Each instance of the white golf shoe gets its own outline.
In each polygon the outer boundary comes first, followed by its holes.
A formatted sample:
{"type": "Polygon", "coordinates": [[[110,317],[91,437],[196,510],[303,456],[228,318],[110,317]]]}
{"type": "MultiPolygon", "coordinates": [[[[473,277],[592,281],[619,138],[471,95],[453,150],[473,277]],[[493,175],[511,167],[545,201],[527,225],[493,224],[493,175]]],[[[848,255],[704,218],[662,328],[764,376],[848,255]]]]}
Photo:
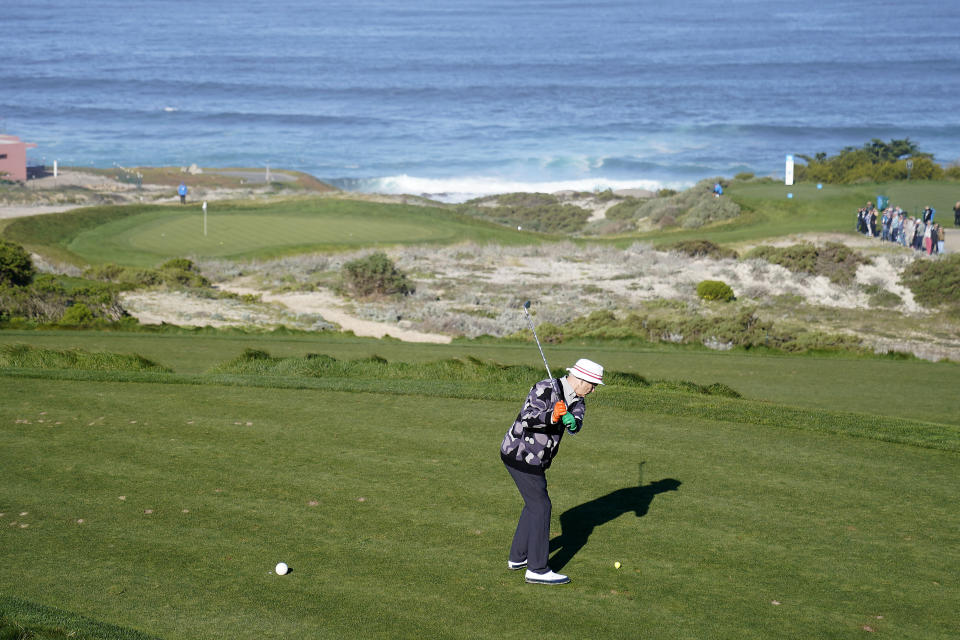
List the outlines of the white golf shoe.
{"type": "Polygon", "coordinates": [[[516,571],[527,567],[527,561],[525,560],[519,562],[515,562],[508,560],[508,569],[516,571]]]}
{"type": "Polygon", "coordinates": [[[568,576],[556,573],[550,570],[542,574],[535,573],[527,569],[525,576],[525,581],[528,583],[538,584],[559,585],[570,583],[571,581],[568,576]]]}

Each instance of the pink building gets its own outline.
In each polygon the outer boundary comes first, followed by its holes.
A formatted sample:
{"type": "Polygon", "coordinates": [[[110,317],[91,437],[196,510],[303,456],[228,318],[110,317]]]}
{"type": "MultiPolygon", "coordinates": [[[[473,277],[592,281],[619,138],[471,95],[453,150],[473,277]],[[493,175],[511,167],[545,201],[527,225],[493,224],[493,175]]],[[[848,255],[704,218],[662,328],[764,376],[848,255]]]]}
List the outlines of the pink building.
{"type": "Polygon", "coordinates": [[[27,178],[26,165],[26,148],[36,148],[37,144],[23,142],[16,136],[0,134],[0,179],[25,182],[27,178]]]}

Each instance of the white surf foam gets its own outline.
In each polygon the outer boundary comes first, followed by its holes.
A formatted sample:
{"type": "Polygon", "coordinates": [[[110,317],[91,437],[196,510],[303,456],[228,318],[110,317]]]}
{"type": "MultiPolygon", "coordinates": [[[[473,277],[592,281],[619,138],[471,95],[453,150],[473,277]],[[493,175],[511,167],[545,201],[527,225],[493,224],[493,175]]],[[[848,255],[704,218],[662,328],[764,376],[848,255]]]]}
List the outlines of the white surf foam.
{"type": "Polygon", "coordinates": [[[641,189],[654,191],[664,188],[682,189],[688,187],[689,183],[667,182],[645,179],[628,180],[597,177],[571,180],[541,181],[528,182],[501,178],[480,176],[451,178],[424,178],[406,175],[398,175],[363,181],[355,187],[359,191],[371,193],[419,195],[440,201],[452,203],[464,202],[473,198],[498,194],[521,192],[534,193],[554,193],[562,191],[592,192],[609,190],[641,189]]]}

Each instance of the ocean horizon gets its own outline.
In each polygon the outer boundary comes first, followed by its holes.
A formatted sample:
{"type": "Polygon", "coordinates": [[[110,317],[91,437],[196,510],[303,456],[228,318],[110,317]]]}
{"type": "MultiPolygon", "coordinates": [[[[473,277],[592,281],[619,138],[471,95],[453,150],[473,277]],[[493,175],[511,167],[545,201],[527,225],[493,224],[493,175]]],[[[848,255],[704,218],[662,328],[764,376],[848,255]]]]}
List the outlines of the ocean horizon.
{"type": "Polygon", "coordinates": [[[574,3],[562,0],[403,3],[396,0],[312,3],[301,0],[278,0],[267,7],[248,2],[161,0],[149,2],[39,0],[5,7],[3,19],[7,57],[0,71],[0,130],[37,144],[28,157],[32,163],[98,167],[131,166],[271,167],[304,171],[343,189],[367,192],[422,194],[454,201],[474,196],[515,191],[682,188],[703,179],[746,172],[782,178],[786,154],[836,153],[871,141],[909,138],[943,165],[960,162],[960,7],[932,0],[907,4],[814,0],[801,7],[742,0],[722,4],[696,0],[677,6],[624,2],[574,3]]]}

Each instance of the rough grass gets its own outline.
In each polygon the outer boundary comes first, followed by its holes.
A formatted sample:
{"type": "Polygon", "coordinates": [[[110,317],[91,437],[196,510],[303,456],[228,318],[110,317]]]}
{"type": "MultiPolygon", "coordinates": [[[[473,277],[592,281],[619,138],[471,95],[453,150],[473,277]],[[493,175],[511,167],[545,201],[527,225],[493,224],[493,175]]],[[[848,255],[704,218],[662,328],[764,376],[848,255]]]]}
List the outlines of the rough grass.
{"type": "MultiPolygon", "coordinates": [[[[208,372],[212,374],[267,375],[280,376],[392,380],[441,380],[447,382],[469,382],[484,385],[502,384],[511,385],[529,384],[541,377],[539,368],[522,365],[507,365],[470,356],[422,363],[390,362],[378,356],[354,360],[339,360],[326,354],[309,354],[302,358],[288,357],[275,358],[260,350],[248,350],[234,360],[214,366],[208,372]]],[[[702,385],[686,381],[649,381],[642,376],[632,373],[607,370],[605,374],[606,385],[629,387],[650,387],[656,389],[688,392],[729,397],[741,397],[736,391],[720,383],[702,385]]],[[[556,378],[568,373],[563,369],[556,369],[551,372],[556,378]]]]}
{"type": "Polygon", "coordinates": [[[11,596],[0,594],[0,640],[160,640],[154,636],[148,635],[131,628],[109,624],[80,615],[11,596]]]}
{"type": "Polygon", "coordinates": [[[116,372],[128,371],[169,372],[169,369],[137,354],[120,354],[104,352],[90,352],[80,349],[50,349],[19,343],[0,345],[0,367],[31,369],[47,369],[116,372]]]}

